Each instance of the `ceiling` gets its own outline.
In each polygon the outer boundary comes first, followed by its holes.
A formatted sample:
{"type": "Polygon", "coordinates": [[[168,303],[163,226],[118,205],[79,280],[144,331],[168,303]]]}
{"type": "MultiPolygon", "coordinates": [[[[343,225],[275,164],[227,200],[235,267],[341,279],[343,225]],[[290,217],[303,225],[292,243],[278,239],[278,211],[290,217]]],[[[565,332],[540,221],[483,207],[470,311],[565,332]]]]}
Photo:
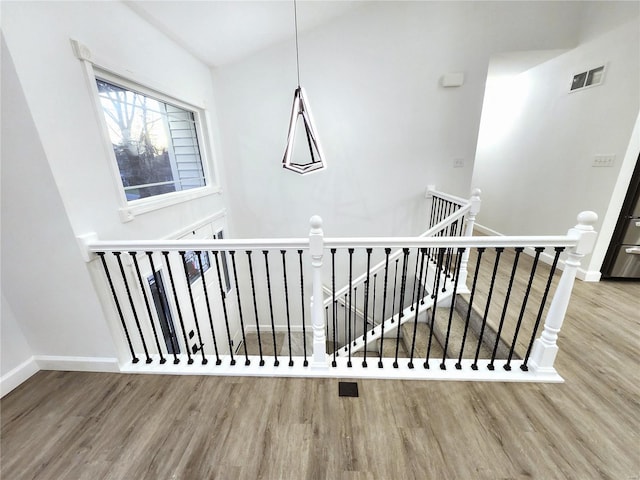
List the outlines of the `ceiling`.
{"type": "MultiPolygon", "coordinates": [[[[263,1],[219,0],[203,1],[179,1],[129,0],[124,3],[173,40],[202,61],[211,67],[231,63],[274,44],[293,37],[295,31],[294,24],[294,1],[271,0],[263,1]]],[[[297,3],[298,31],[302,32],[316,27],[350,11],[364,3],[357,1],[302,1],[297,3]]]]}

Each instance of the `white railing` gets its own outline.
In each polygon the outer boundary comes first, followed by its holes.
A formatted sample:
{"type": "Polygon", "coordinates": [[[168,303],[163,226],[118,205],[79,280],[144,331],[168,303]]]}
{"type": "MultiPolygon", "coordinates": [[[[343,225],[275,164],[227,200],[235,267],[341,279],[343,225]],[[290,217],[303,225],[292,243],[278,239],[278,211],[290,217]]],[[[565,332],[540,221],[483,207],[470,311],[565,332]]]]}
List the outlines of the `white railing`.
{"type": "MultiPolygon", "coordinates": [[[[343,335],[335,331],[337,326],[335,321],[327,326],[327,336],[333,341],[336,352],[340,343],[349,353],[359,351],[380,338],[381,332],[375,333],[375,327],[386,321],[387,334],[403,322],[394,320],[395,313],[393,307],[388,318],[384,314],[376,323],[375,308],[383,307],[397,295],[396,289],[384,289],[381,299],[379,294],[376,301],[377,274],[382,275],[388,265],[402,257],[403,249],[397,249],[372,267],[361,268],[364,272],[354,279],[350,279],[340,289],[335,289],[335,285],[323,286],[325,297],[323,305],[325,309],[331,308],[332,316],[337,317],[336,308],[344,309],[344,314],[361,328],[355,328],[361,335],[354,334],[354,345],[346,345],[347,338],[352,336],[345,331],[343,335]],[[364,299],[369,293],[373,289],[373,308],[369,309],[369,302],[364,299]],[[357,294],[359,288],[362,293],[363,287],[366,295],[361,295],[359,304],[357,294]],[[358,318],[367,320],[362,324],[355,322],[358,318]]],[[[480,209],[480,189],[475,189],[468,200],[436,190],[434,186],[428,186],[427,197],[430,201],[428,216],[428,229],[419,237],[472,237],[476,217],[480,209]]],[[[467,266],[469,258],[469,250],[465,251],[460,265],[459,282],[461,286],[459,293],[466,293],[467,266]]],[[[417,280],[418,261],[416,260],[410,269],[414,278],[410,298],[405,299],[413,305],[419,286],[417,280]]],[[[404,318],[405,305],[401,305],[398,309],[397,318],[404,318]]],[[[442,270],[443,275],[451,274],[446,265],[442,270]]],[[[429,296],[432,292],[427,288],[424,293],[429,296]]],[[[423,310],[427,308],[422,301],[423,310]]],[[[434,270],[430,276],[436,275],[434,270]]]]}
{"type": "MultiPolygon", "coordinates": [[[[481,203],[479,189],[474,189],[470,198],[466,199],[438,191],[431,184],[427,189],[427,196],[430,201],[428,219],[428,229],[418,236],[423,238],[440,236],[455,237],[472,237],[476,217],[479,212],[481,203]]],[[[343,298],[345,294],[349,295],[354,288],[360,288],[371,278],[382,272],[388,262],[393,262],[402,256],[402,249],[399,248],[389,255],[388,259],[382,260],[357,277],[334,292],[331,287],[324,285],[323,290],[325,297],[323,305],[326,309],[336,302],[344,308],[349,308],[343,298]]],[[[466,251],[461,262],[460,284],[466,285],[467,267],[470,252],[466,251]]],[[[363,317],[365,313],[352,305],[350,309],[357,316],[363,317]]],[[[368,322],[375,326],[373,320],[368,317],[368,322]]],[[[413,289],[415,292],[415,283],[413,289]]]]}
{"type": "MultiPolygon", "coordinates": [[[[578,215],[578,225],[562,236],[470,237],[437,236],[386,238],[324,238],[321,218],[312,216],[309,238],[289,239],[108,242],[93,240],[87,242],[91,266],[119,350],[121,370],[125,372],[394,378],[431,378],[470,380],[561,381],[553,366],[558,349],[556,341],[564,318],[580,259],[592,249],[596,234],[592,227],[597,218],[591,211],[578,215]],[[405,308],[398,297],[394,316],[399,321],[403,310],[414,332],[410,358],[398,357],[398,343],[393,357],[380,352],[374,365],[350,357],[334,357],[327,347],[326,325],[331,319],[324,302],[323,285],[332,284],[322,267],[333,254],[351,250],[360,255],[384,254],[395,248],[402,252],[396,260],[404,268],[404,293],[410,253],[422,261],[417,271],[420,286],[429,284],[429,264],[441,263],[446,251],[455,252],[455,266],[449,288],[461,288],[451,295],[454,300],[449,307],[438,307],[438,295],[444,284],[434,283],[431,304],[421,309],[418,300],[425,297],[421,290],[413,309],[405,308]],[[492,267],[496,268],[504,251],[516,252],[507,295],[496,304],[504,306],[501,315],[492,316],[490,300],[498,294],[491,281],[488,295],[477,293],[476,302],[483,295],[488,298],[476,348],[464,348],[471,328],[479,267],[490,253],[496,257],[492,267]],[[448,350],[455,300],[464,286],[463,260],[469,261],[469,253],[474,252],[475,263],[473,285],[465,291],[470,299],[461,347],[455,357],[448,350]],[[537,251],[519,317],[511,321],[506,313],[519,255],[527,246],[537,251]],[[556,250],[554,269],[540,281],[547,284],[541,302],[527,303],[540,253],[546,248],[556,250]],[[552,298],[541,335],[536,337],[547,298],[551,298],[551,281],[561,250],[567,251],[564,271],[552,298]],[[484,335],[492,328],[496,339],[492,355],[479,356],[484,335]],[[430,330],[427,349],[418,355],[415,332],[425,325],[430,330]],[[442,353],[434,354],[434,333],[439,325],[443,332],[442,353]],[[510,348],[508,358],[496,358],[500,341],[510,348]],[[252,336],[257,337],[258,352],[248,348],[252,336]],[[167,326],[167,314],[173,318],[173,329],[167,326]],[[303,345],[296,351],[295,341],[303,345]]],[[[390,273],[388,258],[374,267],[390,273]]]]}

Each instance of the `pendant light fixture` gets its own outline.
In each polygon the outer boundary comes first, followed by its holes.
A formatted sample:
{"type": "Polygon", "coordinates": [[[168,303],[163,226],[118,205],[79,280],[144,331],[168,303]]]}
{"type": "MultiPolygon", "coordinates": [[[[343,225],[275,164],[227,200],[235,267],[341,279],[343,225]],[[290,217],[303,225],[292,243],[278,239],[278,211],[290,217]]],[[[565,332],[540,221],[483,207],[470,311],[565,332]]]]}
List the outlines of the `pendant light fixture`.
{"type": "Polygon", "coordinates": [[[315,126],[305,91],[300,84],[299,52],[298,43],[297,8],[296,0],[294,0],[294,16],[296,51],[296,62],[298,85],[294,93],[294,97],[288,133],[287,144],[282,162],[283,168],[303,175],[306,174],[326,169],[326,163],[322,149],[316,131],[315,126]],[[293,161],[292,158],[295,142],[296,130],[299,123],[304,127],[304,133],[306,137],[306,142],[309,149],[309,156],[307,162],[293,161]]]}

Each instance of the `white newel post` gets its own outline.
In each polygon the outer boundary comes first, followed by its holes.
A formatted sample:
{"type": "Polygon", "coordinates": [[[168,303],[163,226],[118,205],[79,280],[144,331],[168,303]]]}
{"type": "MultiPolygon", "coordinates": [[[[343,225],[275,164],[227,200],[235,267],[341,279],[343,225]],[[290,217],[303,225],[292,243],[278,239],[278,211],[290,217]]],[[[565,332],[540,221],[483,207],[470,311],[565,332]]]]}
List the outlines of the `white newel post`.
{"type": "MultiPolygon", "coordinates": [[[[474,226],[476,217],[480,210],[481,204],[481,190],[477,188],[472,191],[470,201],[471,207],[466,219],[466,226],[464,234],[465,237],[472,237],[473,235],[474,226]]],[[[468,262],[470,253],[470,249],[466,248],[463,254],[460,265],[460,271],[458,285],[458,289],[465,287],[468,274],[468,262]]],[[[464,294],[464,291],[460,292],[464,294]]]]}
{"type": "Polygon", "coordinates": [[[311,303],[311,312],[313,332],[313,349],[312,368],[328,368],[326,349],[325,321],[323,311],[323,294],[322,271],[324,246],[323,239],[322,218],[316,215],[310,218],[309,248],[312,264],[312,279],[313,283],[311,303]]]}
{"type": "Polygon", "coordinates": [[[578,214],[578,224],[567,232],[569,236],[577,239],[577,245],[569,249],[563,272],[545,320],[544,328],[540,337],[536,339],[528,365],[532,371],[545,373],[554,371],[553,364],[558,351],[557,342],[558,334],[562,326],[568,306],[577,271],[580,266],[580,260],[593,249],[597,235],[593,227],[598,218],[596,212],[586,211],[578,214]]]}

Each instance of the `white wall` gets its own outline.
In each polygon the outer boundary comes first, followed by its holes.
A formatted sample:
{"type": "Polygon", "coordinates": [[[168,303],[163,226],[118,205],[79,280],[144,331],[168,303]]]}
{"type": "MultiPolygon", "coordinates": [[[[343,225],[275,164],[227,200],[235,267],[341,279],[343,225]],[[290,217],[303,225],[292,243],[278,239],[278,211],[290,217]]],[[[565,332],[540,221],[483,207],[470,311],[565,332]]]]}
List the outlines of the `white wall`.
{"type": "MultiPolygon", "coordinates": [[[[10,331],[8,341],[21,342],[17,332],[22,331],[34,355],[50,355],[114,357],[114,349],[86,268],[81,259],[69,221],[52,175],[35,125],[27,107],[25,98],[8,52],[3,41],[2,62],[2,143],[1,147],[2,177],[1,203],[2,281],[3,302],[8,301],[18,328],[10,331]]],[[[18,355],[12,363],[19,362],[24,355],[18,355]]]]}
{"type": "Polygon", "coordinates": [[[216,134],[211,77],[208,68],[176,45],[120,2],[2,2],[3,55],[2,114],[2,292],[12,307],[16,322],[39,362],[52,367],[51,358],[97,358],[108,361],[118,356],[102,308],[105,303],[111,324],[119,329],[108,293],[101,292],[102,304],[92,284],[95,280],[82,259],[75,236],[95,231],[101,239],[128,239],[163,238],[218,212],[226,206],[220,193],[139,215],[129,223],[121,223],[118,213],[118,189],[110,168],[110,160],[82,64],[74,55],[69,40],[73,38],[88,46],[96,59],[141,82],[187,101],[207,108],[211,133],[216,134]]]}
{"type": "MultiPolygon", "coordinates": [[[[319,214],[324,218],[326,235],[373,235],[414,234],[424,230],[425,190],[428,183],[461,196],[469,193],[487,69],[491,54],[504,51],[537,50],[575,47],[578,37],[581,2],[367,2],[361,7],[325,26],[300,35],[301,78],[311,105],[329,166],[328,170],[304,178],[281,168],[296,77],[294,41],[272,47],[240,62],[213,70],[225,163],[230,181],[229,200],[234,210],[243,213],[233,220],[240,236],[302,236],[307,233],[309,216],[319,214]],[[439,86],[440,77],[447,72],[465,72],[465,84],[460,88],[445,89],[439,86]],[[465,168],[452,168],[455,158],[465,159],[465,168]]],[[[299,16],[304,16],[304,2],[299,5],[299,16]]]]}
{"type": "Polygon", "coordinates": [[[608,32],[640,14],[640,3],[633,1],[626,1],[590,1],[584,2],[581,21],[580,38],[581,43],[588,41],[608,32]]]}
{"type": "Polygon", "coordinates": [[[33,353],[19,326],[14,314],[9,304],[2,294],[1,305],[0,330],[0,377],[4,377],[8,373],[33,357],[33,353]]]}
{"type": "MultiPolygon", "coordinates": [[[[504,234],[561,234],[576,223],[576,214],[583,210],[594,210],[601,216],[596,228],[600,229],[624,158],[640,105],[640,44],[638,18],[506,81],[498,79],[500,91],[497,97],[491,97],[491,83],[488,86],[472,183],[483,189],[483,207],[478,219],[478,223],[504,234]],[[570,93],[569,88],[573,75],[603,64],[608,65],[603,85],[570,93]],[[594,168],[591,163],[596,154],[616,154],[616,162],[612,168],[594,168]],[[504,102],[510,91],[513,97],[504,102]]],[[[590,266],[588,257],[582,264],[589,269],[598,270],[600,265],[590,266]]]]}

